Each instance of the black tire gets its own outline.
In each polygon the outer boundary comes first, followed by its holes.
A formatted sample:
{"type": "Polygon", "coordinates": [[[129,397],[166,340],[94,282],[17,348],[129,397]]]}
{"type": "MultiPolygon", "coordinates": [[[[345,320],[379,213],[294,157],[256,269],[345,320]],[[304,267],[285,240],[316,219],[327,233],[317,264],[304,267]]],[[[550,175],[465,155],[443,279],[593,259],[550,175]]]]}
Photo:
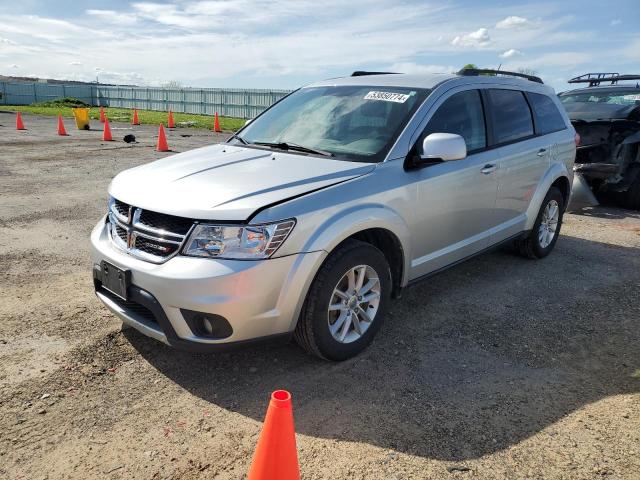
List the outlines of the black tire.
{"type": "Polygon", "coordinates": [[[390,301],[392,281],[389,264],[380,250],[370,244],[355,240],[348,240],[331,253],[319,270],[311,285],[301,312],[294,334],[295,341],[309,353],[328,360],[341,361],[355,356],[369,345],[381,325],[390,301]],[[335,288],[349,270],[360,265],[368,265],[377,273],[380,284],[380,299],[377,312],[370,325],[360,338],[350,343],[342,343],[335,339],[329,330],[328,309],[335,288]]]}
{"type": "Polygon", "coordinates": [[[553,249],[556,243],[560,233],[564,211],[564,198],[560,190],[555,187],[551,187],[542,203],[532,230],[526,234],[526,236],[516,241],[516,247],[518,251],[522,256],[533,259],[540,259],[546,257],[553,249]],[[543,247],[539,239],[540,226],[542,222],[545,209],[553,200],[557,203],[559,210],[559,215],[554,237],[548,245],[543,247]]]}
{"type": "Polygon", "coordinates": [[[640,210],[640,173],[639,171],[633,183],[630,186],[628,190],[624,193],[623,202],[623,206],[629,209],[640,210]]]}

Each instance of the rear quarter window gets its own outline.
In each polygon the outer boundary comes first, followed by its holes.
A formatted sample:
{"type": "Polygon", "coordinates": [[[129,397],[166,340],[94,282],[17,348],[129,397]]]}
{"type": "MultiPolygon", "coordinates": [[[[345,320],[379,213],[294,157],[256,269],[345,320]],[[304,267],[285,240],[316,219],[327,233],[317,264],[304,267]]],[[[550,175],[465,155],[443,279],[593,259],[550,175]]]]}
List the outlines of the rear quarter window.
{"type": "Polygon", "coordinates": [[[528,104],[522,92],[517,90],[495,89],[490,89],[488,92],[491,107],[490,109],[493,122],[494,140],[496,144],[501,144],[515,141],[535,134],[531,112],[528,104]]]}
{"type": "Polygon", "coordinates": [[[534,93],[527,93],[528,98],[534,114],[535,120],[535,125],[536,133],[542,135],[565,129],[566,125],[564,120],[555,103],[546,95],[534,93]]]}

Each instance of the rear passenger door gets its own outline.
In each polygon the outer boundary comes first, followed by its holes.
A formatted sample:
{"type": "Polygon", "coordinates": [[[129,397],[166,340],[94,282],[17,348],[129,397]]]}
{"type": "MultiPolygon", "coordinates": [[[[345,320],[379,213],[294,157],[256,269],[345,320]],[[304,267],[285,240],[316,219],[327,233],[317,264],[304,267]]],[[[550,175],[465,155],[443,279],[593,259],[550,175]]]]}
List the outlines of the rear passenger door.
{"type": "Polygon", "coordinates": [[[498,168],[498,189],[495,212],[495,230],[490,243],[497,243],[522,231],[526,221],[526,211],[541,178],[547,170],[549,163],[548,153],[550,148],[545,137],[536,136],[532,112],[527,98],[522,91],[504,88],[493,88],[485,90],[485,97],[489,112],[490,123],[489,127],[491,143],[496,148],[498,168]]]}

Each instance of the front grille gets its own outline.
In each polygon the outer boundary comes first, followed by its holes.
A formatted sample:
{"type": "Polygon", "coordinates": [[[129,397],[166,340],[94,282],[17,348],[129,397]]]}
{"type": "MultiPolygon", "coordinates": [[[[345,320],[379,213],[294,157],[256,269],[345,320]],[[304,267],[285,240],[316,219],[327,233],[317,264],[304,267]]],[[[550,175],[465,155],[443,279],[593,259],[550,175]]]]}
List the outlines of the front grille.
{"type": "Polygon", "coordinates": [[[160,330],[160,326],[156,317],[150,309],[140,303],[130,300],[124,300],[103,287],[99,287],[102,294],[108,297],[112,301],[122,308],[128,315],[135,317],[136,320],[141,321],[151,327],[160,330]]]}
{"type": "Polygon", "coordinates": [[[110,236],[113,243],[120,249],[135,257],[155,263],[162,263],[170,258],[179,251],[195,221],[190,219],[141,209],[112,198],[109,205],[109,220],[110,236]]]}
{"type": "Polygon", "coordinates": [[[143,237],[137,237],[135,241],[135,245],[136,249],[149,254],[154,255],[170,256],[178,250],[179,246],[174,244],[171,244],[155,240],[151,240],[143,237]]]}
{"type": "Polygon", "coordinates": [[[147,210],[142,210],[140,217],[140,223],[146,226],[149,226],[158,230],[177,233],[182,235],[186,235],[190,229],[193,223],[193,221],[189,219],[170,215],[162,214],[147,210]]]}
{"type": "Polygon", "coordinates": [[[127,241],[127,231],[121,227],[117,224],[115,224],[116,233],[121,240],[125,242],[127,241]]]}
{"type": "Polygon", "coordinates": [[[126,204],[117,200],[114,200],[114,207],[117,212],[123,217],[126,219],[128,216],[129,209],[129,205],[126,204]]]}
{"type": "Polygon", "coordinates": [[[120,299],[118,302],[125,311],[132,313],[141,318],[149,322],[156,324],[158,323],[156,318],[154,314],[146,307],[136,302],[134,302],[129,300],[125,301],[120,299]]]}

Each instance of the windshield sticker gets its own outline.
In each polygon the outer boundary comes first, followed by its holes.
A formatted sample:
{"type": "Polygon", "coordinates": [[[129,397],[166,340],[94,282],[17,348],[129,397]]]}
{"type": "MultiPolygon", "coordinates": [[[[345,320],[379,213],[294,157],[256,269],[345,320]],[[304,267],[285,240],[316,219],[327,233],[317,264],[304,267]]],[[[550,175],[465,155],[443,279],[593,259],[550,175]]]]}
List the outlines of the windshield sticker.
{"type": "Polygon", "coordinates": [[[371,91],[363,98],[366,100],[377,100],[393,102],[398,103],[405,103],[408,98],[410,98],[410,94],[405,94],[390,92],[375,91],[371,91]]]}

